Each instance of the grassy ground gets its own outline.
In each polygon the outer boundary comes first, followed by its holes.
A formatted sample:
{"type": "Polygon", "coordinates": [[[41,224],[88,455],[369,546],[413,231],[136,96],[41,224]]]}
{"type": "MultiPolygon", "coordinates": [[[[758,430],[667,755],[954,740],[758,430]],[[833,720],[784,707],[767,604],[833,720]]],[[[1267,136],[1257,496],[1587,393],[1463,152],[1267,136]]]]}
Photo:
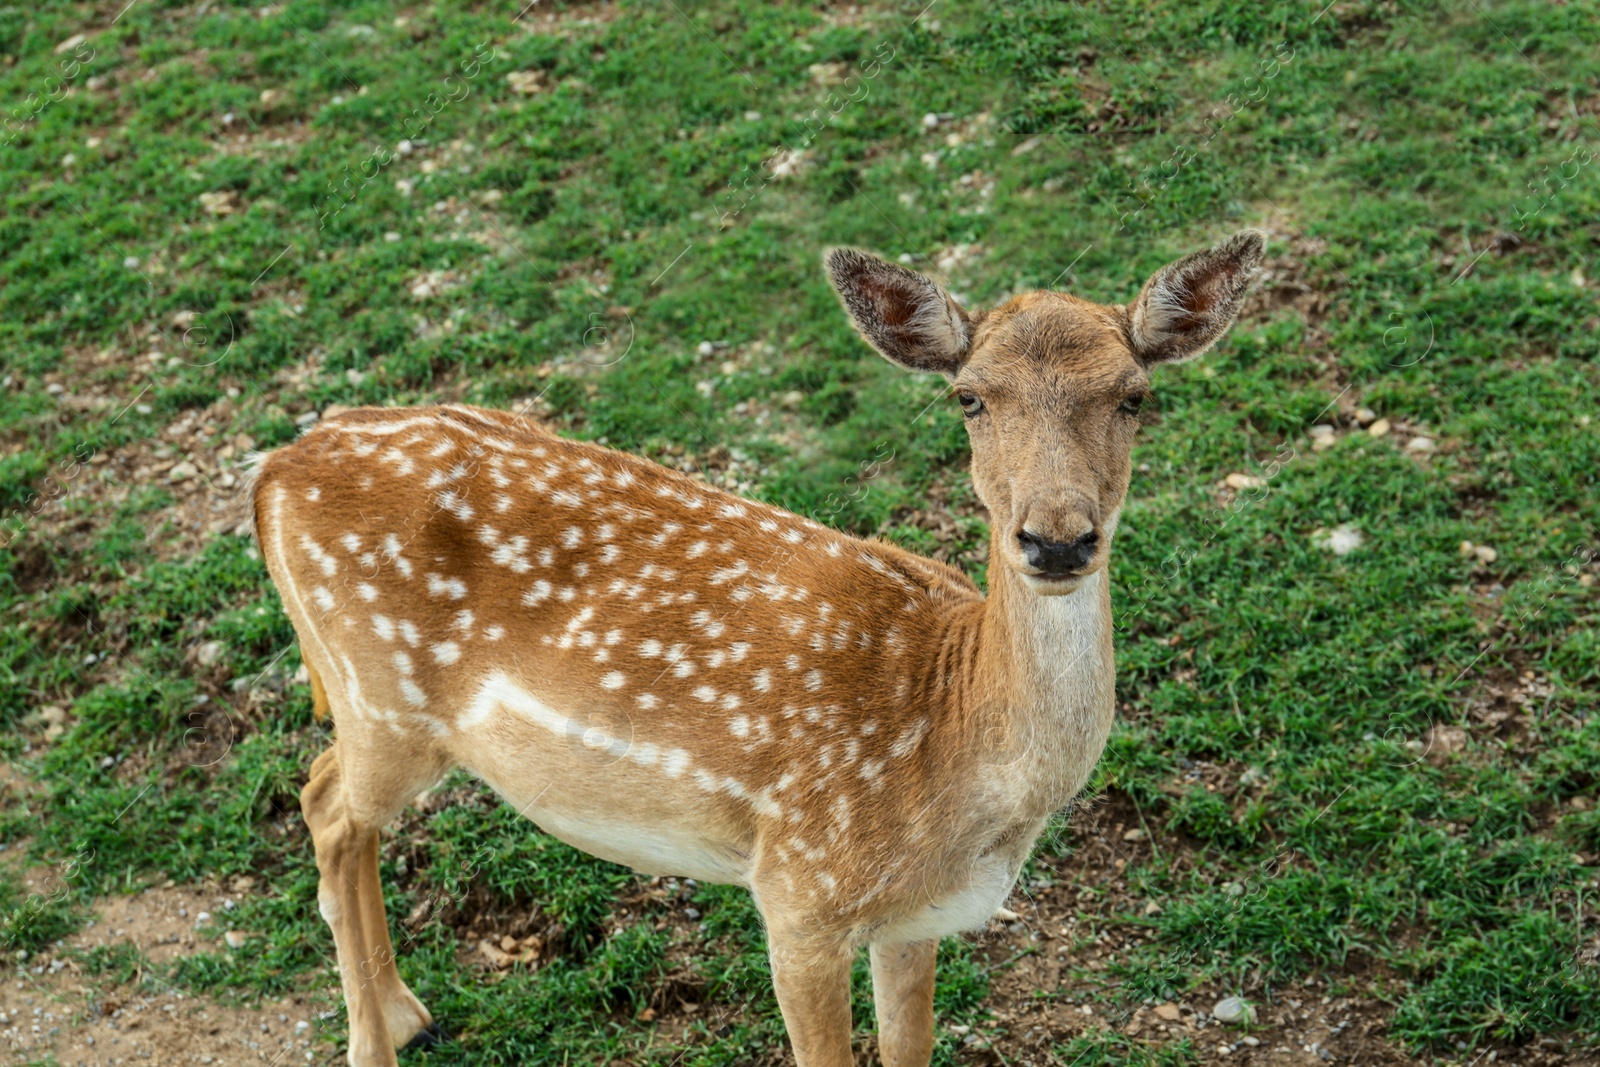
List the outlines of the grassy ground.
{"type": "MultiPolygon", "coordinates": [[[[1592,1062],[1600,1045],[1597,577],[1600,572],[1600,368],[1596,367],[1600,5],[1584,2],[1023,3],[807,9],[760,4],[505,5],[120,1],[0,7],[0,397],[0,745],[14,772],[0,820],[4,964],[72,1013],[133,982],[220,998],[325,990],[334,980],[294,794],[327,730],[312,724],[288,625],[238,519],[234,465],[329,406],[453,399],[512,408],[854,530],[945,555],[981,578],[986,527],[964,479],[961,421],[935,382],[904,377],[854,339],[818,268],[824,246],[856,243],[920,266],[975,304],[1050,285],[1117,302],[1166,260],[1248,224],[1272,234],[1265,287],[1228,340],[1203,362],[1162,372],[1114,562],[1122,717],[1092,791],[1134,815],[1101,882],[1081,874],[1078,824],[1064,818],[1027,876],[1037,898],[1096,908],[1117,952],[1091,969],[1062,947],[1060,974],[1030,1002],[1092,1007],[1095,1025],[1031,1038],[996,1022],[1015,1007],[984,944],[947,944],[937,1063],[1170,1064],[1210,1058],[1217,1043],[1124,1025],[1139,1005],[1234,991],[1266,1003],[1291,986],[1374,1004],[1383,1055],[1466,1062],[1592,1062]],[[101,897],[168,883],[247,887],[232,925],[255,934],[244,952],[205,932],[201,952],[160,966],[108,951],[74,956],[70,988],[45,963],[101,897]],[[29,891],[27,869],[53,870],[53,891],[29,891]]],[[[777,1061],[781,1034],[751,905],[733,890],[643,881],[543,837],[463,780],[435,795],[384,848],[405,976],[458,1037],[426,1062],[739,1064],[777,1061]],[[503,934],[538,938],[537,965],[488,971],[474,944],[503,934]]],[[[1055,917],[1010,937],[1021,953],[1056,935],[1055,917]]],[[[335,1056],[343,1021],[313,1032],[315,1056],[335,1056]]]]}

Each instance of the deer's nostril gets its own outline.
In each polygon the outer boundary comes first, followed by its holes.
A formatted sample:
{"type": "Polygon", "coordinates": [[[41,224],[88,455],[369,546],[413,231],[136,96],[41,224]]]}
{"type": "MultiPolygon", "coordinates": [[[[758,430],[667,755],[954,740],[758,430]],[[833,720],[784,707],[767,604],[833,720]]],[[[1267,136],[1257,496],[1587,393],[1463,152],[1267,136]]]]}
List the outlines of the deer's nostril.
{"type": "Polygon", "coordinates": [[[1025,562],[1030,566],[1049,573],[1062,573],[1080,570],[1092,561],[1098,542],[1098,534],[1093,530],[1070,542],[1061,542],[1047,540],[1023,528],[1017,535],[1025,562]]]}

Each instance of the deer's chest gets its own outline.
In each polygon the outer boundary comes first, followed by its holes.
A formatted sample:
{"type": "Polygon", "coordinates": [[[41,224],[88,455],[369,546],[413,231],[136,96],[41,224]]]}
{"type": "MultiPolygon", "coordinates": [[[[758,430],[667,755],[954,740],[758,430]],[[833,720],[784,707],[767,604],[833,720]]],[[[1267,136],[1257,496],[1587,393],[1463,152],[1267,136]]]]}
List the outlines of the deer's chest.
{"type": "Polygon", "coordinates": [[[945,937],[981,929],[1009,897],[1020,871],[1043,825],[1042,821],[1019,828],[996,846],[970,860],[955,859],[951,865],[964,867],[967,872],[965,878],[941,892],[931,894],[927,902],[873,934],[873,941],[900,943],[945,937]]]}

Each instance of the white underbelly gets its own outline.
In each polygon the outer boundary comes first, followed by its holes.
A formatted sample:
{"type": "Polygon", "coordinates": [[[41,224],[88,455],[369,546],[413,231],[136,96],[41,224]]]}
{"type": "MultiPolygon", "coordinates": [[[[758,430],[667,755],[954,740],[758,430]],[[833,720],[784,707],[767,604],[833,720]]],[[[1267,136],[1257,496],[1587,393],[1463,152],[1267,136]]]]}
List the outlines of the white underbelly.
{"type": "Polygon", "coordinates": [[[562,841],[598,857],[648,874],[690,877],[710,882],[748,885],[750,856],[737,845],[738,829],[720,815],[717,802],[726,799],[726,789],[700,787],[694,758],[683,750],[661,746],[632,735],[611,735],[591,717],[563,714],[503,675],[491,676],[458,721],[451,748],[457,761],[490,785],[522,815],[562,841]]]}
{"type": "Polygon", "coordinates": [[[659,823],[643,824],[614,821],[534,806],[527,814],[541,829],[580,850],[646,874],[692,878],[711,883],[748,885],[747,858],[678,826],[659,823]]]}
{"type": "Polygon", "coordinates": [[[930,903],[872,934],[873,942],[892,944],[940,938],[981,929],[1009,897],[1021,865],[1011,856],[991,852],[974,863],[972,876],[965,886],[930,903]]]}

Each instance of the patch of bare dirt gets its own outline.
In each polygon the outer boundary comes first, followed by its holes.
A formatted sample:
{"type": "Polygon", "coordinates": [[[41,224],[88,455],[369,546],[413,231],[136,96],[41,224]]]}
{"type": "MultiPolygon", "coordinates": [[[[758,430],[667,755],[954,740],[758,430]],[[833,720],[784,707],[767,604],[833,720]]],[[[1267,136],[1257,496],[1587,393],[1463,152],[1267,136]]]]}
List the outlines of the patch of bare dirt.
{"type": "Polygon", "coordinates": [[[203,946],[196,935],[208,926],[215,933],[217,920],[211,909],[223,915],[225,906],[215,896],[189,887],[172,886],[149,889],[136,894],[109,898],[99,904],[96,920],[67,941],[68,947],[82,950],[124,944],[135,946],[150,962],[163,963],[210,947],[210,938],[203,946]]]}
{"type": "MultiPolygon", "coordinates": [[[[13,979],[0,982],[0,1046],[19,1062],[47,1061],[89,1067],[144,1063],[160,1065],[282,1063],[307,1061],[318,1055],[317,1029],[334,1016],[338,991],[292,996],[249,1007],[226,1005],[176,989],[145,969],[212,946],[202,931],[226,930],[224,899],[214,891],[168,886],[100,901],[94,921],[64,943],[18,961],[13,979]],[[96,949],[125,950],[122,966],[98,975],[87,970],[84,952],[96,949]],[[120,983],[106,974],[126,976],[131,968],[131,979],[120,983]]],[[[248,936],[238,930],[240,948],[248,946],[248,936]]]]}
{"type": "MultiPolygon", "coordinates": [[[[1248,297],[1239,315],[1241,322],[1260,321],[1286,308],[1295,310],[1307,324],[1306,344],[1308,349],[1317,350],[1326,347],[1328,334],[1323,324],[1328,316],[1330,304],[1330,281],[1317,272],[1317,258],[1326,252],[1326,242],[1300,234],[1279,231],[1267,226],[1271,243],[1285,248],[1282,252],[1268,256],[1263,260],[1258,284],[1248,297]]],[[[1270,217],[1271,211],[1261,211],[1262,217],[1270,217]]]]}

